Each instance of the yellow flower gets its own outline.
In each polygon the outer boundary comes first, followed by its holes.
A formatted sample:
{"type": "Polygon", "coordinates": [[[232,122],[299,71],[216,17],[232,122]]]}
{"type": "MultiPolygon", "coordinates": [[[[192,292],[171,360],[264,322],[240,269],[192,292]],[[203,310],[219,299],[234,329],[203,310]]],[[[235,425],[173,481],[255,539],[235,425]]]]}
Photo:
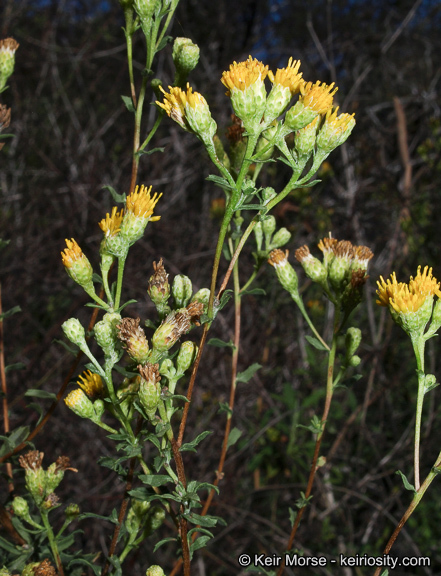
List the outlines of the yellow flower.
{"type": "Polygon", "coordinates": [[[263,81],[266,77],[268,73],[268,65],[266,66],[255,58],[254,61],[250,55],[247,61],[237,63],[235,61],[230,66],[229,71],[224,71],[222,75],[221,81],[227,88],[231,92],[238,90],[244,91],[258,81],[263,81]]]}
{"type": "Polygon", "coordinates": [[[61,253],[62,261],[69,276],[89,293],[95,292],[92,281],[93,271],[91,264],[77,243],[74,239],[70,240],[66,239],[67,248],[61,253]]]}
{"type": "Polygon", "coordinates": [[[135,190],[126,199],[126,209],[121,226],[120,235],[121,239],[129,245],[133,244],[143,236],[146,227],[149,221],[156,221],[160,219],[160,216],[152,216],[154,209],[162,194],[155,193],[151,196],[152,185],[147,189],[142,184],[141,187],[136,186],[135,190]]]}
{"type": "Polygon", "coordinates": [[[115,236],[120,230],[121,225],[123,218],[123,210],[122,208],[119,214],[117,207],[113,207],[111,215],[107,213],[106,217],[99,222],[99,226],[102,230],[106,238],[115,236]]]}
{"type": "MultiPolygon", "coordinates": [[[[223,72],[221,81],[228,89],[227,95],[230,97],[233,109],[235,113],[242,121],[246,130],[250,133],[259,133],[262,129],[261,122],[265,111],[266,103],[266,91],[264,81],[268,73],[268,67],[256,59],[253,60],[251,56],[246,61],[232,64],[229,70],[223,72]]],[[[270,122],[273,115],[269,111],[267,120],[265,118],[265,128],[270,122]]]]}
{"type": "Polygon", "coordinates": [[[126,209],[128,213],[131,213],[138,217],[145,219],[149,219],[149,221],[157,221],[162,217],[158,216],[151,217],[151,216],[156,205],[162,195],[162,193],[158,195],[156,192],[151,196],[152,185],[148,189],[142,185],[138,192],[138,186],[136,186],[135,191],[128,196],[126,200],[126,209]]]}
{"type": "Polygon", "coordinates": [[[83,418],[87,418],[92,419],[96,418],[96,414],[91,401],[81,389],[78,389],[71,391],[65,399],[65,403],[74,413],[83,418]]]}
{"type": "Polygon", "coordinates": [[[326,112],[332,107],[333,97],[337,90],[334,86],[334,82],[329,86],[318,81],[314,84],[311,82],[300,84],[300,90],[301,96],[294,106],[289,109],[285,118],[286,135],[290,131],[300,130],[312,122],[318,115],[326,112]]]}
{"type": "Polygon", "coordinates": [[[391,278],[386,281],[380,275],[380,281],[377,281],[378,289],[377,291],[378,299],[376,303],[382,306],[388,306],[396,312],[405,314],[416,312],[425,304],[428,298],[432,299],[435,294],[441,298],[440,284],[432,275],[432,268],[425,267],[422,275],[420,266],[419,265],[416,277],[411,277],[409,283],[397,282],[395,271],[391,274],[391,278]]]}
{"type": "Polygon", "coordinates": [[[300,91],[302,95],[300,99],[304,106],[320,114],[327,112],[332,107],[333,97],[339,88],[335,87],[333,82],[331,85],[321,84],[319,80],[314,84],[310,82],[300,85],[300,91]]]}
{"type": "Polygon", "coordinates": [[[156,100],[156,104],[160,107],[164,109],[168,116],[172,118],[176,122],[183,128],[189,132],[189,127],[185,120],[185,105],[187,100],[186,93],[178,87],[169,87],[170,94],[166,93],[164,89],[160,86],[160,90],[164,93],[164,102],[162,103],[156,100]]]}
{"type": "Polygon", "coordinates": [[[212,139],[217,130],[217,126],[211,115],[207,101],[200,93],[196,92],[187,84],[186,92],[177,87],[169,87],[170,94],[167,93],[160,87],[164,95],[164,103],[157,101],[156,104],[165,110],[167,114],[183,128],[188,131],[193,132],[202,140],[212,145],[212,139]]]}
{"type": "Polygon", "coordinates": [[[72,268],[76,262],[80,261],[84,256],[83,252],[75,240],[72,238],[71,240],[65,239],[67,246],[61,254],[63,263],[66,268],[72,268]]]}
{"type": "Polygon", "coordinates": [[[290,57],[287,68],[277,69],[275,76],[272,71],[268,71],[268,76],[273,85],[279,85],[289,89],[292,96],[300,91],[300,86],[305,83],[302,77],[302,73],[298,72],[300,65],[300,60],[294,60],[290,57]]]}
{"type": "Polygon", "coordinates": [[[78,384],[83,391],[91,398],[101,397],[104,391],[104,388],[101,376],[97,374],[93,373],[89,370],[84,372],[84,376],[79,376],[78,384]]]}

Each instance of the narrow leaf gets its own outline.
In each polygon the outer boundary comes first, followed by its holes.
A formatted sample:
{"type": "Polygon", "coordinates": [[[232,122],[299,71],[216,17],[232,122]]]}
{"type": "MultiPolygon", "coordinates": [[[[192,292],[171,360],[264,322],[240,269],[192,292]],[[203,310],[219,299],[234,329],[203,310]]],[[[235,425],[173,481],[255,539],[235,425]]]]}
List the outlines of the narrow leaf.
{"type": "Polygon", "coordinates": [[[221,340],[217,338],[211,338],[207,343],[207,345],[223,348],[221,347],[228,347],[232,349],[233,350],[235,350],[235,347],[232,341],[226,342],[221,340]]]}
{"type": "Polygon", "coordinates": [[[244,382],[244,383],[248,382],[261,367],[261,365],[257,363],[253,363],[252,365],[248,367],[245,371],[238,373],[236,379],[237,382],[244,382]]]}
{"type": "Polygon", "coordinates": [[[56,399],[56,395],[55,393],[44,390],[34,389],[30,389],[25,392],[25,396],[43,399],[48,399],[52,400],[52,401],[56,399]]]}
{"type": "Polygon", "coordinates": [[[326,347],[317,339],[314,337],[307,335],[305,337],[308,342],[314,347],[319,350],[324,351],[328,351],[326,347]]]}
{"type": "Polygon", "coordinates": [[[121,95],[121,97],[126,107],[129,112],[135,113],[135,109],[133,105],[133,103],[131,97],[127,96],[121,95]]]}
{"type": "Polygon", "coordinates": [[[227,450],[237,442],[242,434],[242,431],[235,427],[230,431],[228,438],[227,446],[227,450]]]}
{"type": "Polygon", "coordinates": [[[191,451],[196,452],[196,451],[195,447],[205,438],[213,432],[211,431],[204,431],[195,438],[192,442],[186,443],[181,446],[179,450],[182,451],[191,451]]]}
{"type": "Polygon", "coordinates": [[[101,188],[103,189],[107,189],[110,193],[115,202],[120,203],[125,203],[126,199],[126,195],[124,193],[122,194],[118,194],[114,188],[109,185],[106,185],[101,188]]]}
{"type": "Polygon", "coordinates": [[[411,492],[417,493],[417,492],[413,484],[412,484],[408,481],[406,476],[399,470],[398,471],[397,469],[396,474],[400,475],[401,478],[404,486],[406,490],[413,491],[411,492]]]}

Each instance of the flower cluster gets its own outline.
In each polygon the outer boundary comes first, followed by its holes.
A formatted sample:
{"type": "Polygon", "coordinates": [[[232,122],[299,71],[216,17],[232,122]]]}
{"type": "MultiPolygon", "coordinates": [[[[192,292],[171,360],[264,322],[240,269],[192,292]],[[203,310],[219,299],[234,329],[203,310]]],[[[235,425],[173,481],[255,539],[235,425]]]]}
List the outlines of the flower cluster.
{"type": "Polygon", "coordinates": [[[422,273],[419,265],[415,278],[411,276],[408,284],[397,281],[395,271],[386,282],[382,276],[377,282],[378,288],[377,293],[378,297],[377,305],[388,307],[393,318],[412,338],[422,335],[430,319],[432,320],[429,330],[425,334],[426,338],[432,336],[441,325],[441,309],[440,300],[441,296],[440,283],[432,274],[432,268],[426,266],[422,273]],[[435,294],[438,298],[434,306],[435,294]]]}
{"type": "MultiPolygon", "coordinates": [[[[312,153],[312,147],[316,144],[323,154],[327,154],[347,139],[355,124],[354,115],[345,114],[337,115],[338,109],[333,110],[333,98],[337,90],[334,84],[329,85],[319,82],[306,82],[299,71],[300,61],[290,58],[286,67],[279,69],[274,73],[266,65],[250,56],[246,61],[231,64],[228,70],[223,72],[221,80],[227,90],[235,114],[240,120],[248,134],[259,135],[267,129],[286,111],[286,116],[277,133],[282,140],[289,133],[298,131],[313,123],[308,135],[309,146],[308,154],[312,153]],[[265,83],[267,76],[273,85],[268,95],[265,83]],[[296,94],[300,94],[297,102],[290,107],[291,100],[296,94]]],[[[211,143],[216,127],[205,99],[188,85],[186,92],[177,87],[169,87],[170,93],[164,92],[164,101],[155,103],[166,111],[168,115],[185,129],[194,133],[205,142],[211,143]]]]}

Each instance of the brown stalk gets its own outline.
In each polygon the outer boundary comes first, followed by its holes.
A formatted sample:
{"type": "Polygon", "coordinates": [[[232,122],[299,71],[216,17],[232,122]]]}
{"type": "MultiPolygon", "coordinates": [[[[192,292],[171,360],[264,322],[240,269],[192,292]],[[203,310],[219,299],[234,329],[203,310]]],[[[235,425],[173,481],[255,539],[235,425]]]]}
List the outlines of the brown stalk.
{"type": "MultiPolygon", "coordinates": [[[[9,420],[8,405],[7,388],[5,367],[4,348],[4,339],[3,320],[0,319],[0,370],[1,386],[3,397],[3,402],[2,400],[4,425],[3,425],[5,436],[9,433],[10,429],[9,420]]],[[[6,465],[6,474],[10,480],[8,483],[8,489],[11,494],[14,490],[13,477],[12,465],[9,461],[6,465]]],[[[2,312],[1,283],[0,286],[0,317],[2,312]]]]}

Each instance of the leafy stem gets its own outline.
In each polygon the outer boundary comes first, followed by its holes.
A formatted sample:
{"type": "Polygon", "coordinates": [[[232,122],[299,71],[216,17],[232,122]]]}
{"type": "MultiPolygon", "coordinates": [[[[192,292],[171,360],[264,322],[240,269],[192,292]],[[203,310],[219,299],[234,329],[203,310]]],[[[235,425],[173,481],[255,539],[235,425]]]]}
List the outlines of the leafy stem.
{"type": "Polygon", "coordinates": [[[58,572],[60,576],[64,576],[64,572],[59,553],[58,548],[56,541],[48,516],[48,511],[40,507],[40,512],[44,527],[45,527],[50,546],[57,568],[58,572]]]}

